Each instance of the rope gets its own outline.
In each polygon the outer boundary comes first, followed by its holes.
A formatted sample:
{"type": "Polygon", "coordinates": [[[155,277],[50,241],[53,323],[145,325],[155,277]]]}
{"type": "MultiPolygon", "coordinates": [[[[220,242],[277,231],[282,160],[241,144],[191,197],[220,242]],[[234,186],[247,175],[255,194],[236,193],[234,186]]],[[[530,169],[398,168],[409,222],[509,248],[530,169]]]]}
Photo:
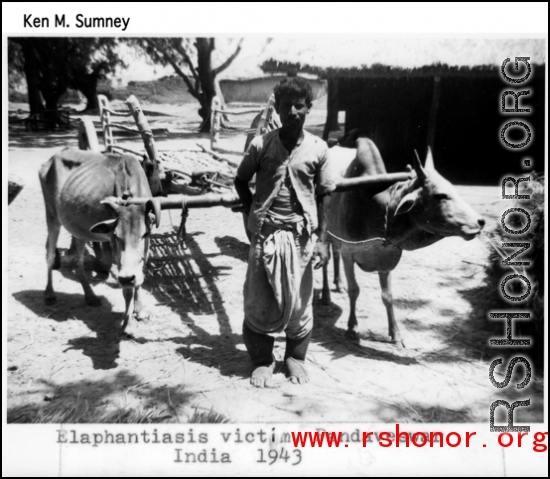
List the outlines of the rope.
{"type": "Polygon", "coordinates": [[[259,113],[263,110],[255,110],[235,111],[228,111],[216,109],[212,109],[213,112],[224,114],[239,115],[254,113],[259,113]]]}
{"type": "Polygon", "coordinates": [[[186,240],[187,235],[186,230],[186,221],[189,215],[187,204],[187,199],[185,195],[182,195],[182,206],[181,221],[179,229],[177,234],[177,238],[182,242],[182,246],[184,250],[188,250],[188,246],[186,240]]]}
{"type": "Polygon", "coordinates": [[[340,253],[357,253],[364,252],[368,250],[377,245],[385,246],[389,243],[386,239],[379,237],[366,240],[356,241],[349,241],[339,237],[335,235],[329,231],[327,231],[328,235],[338,241],[331,240],[329,239],[331,243],[338,247],[340,253]]]}
{"type": "MultiPolygon", "coordinates": [[[[343,252],[352,253],[365,251],[379,244],[386,247],[388,244],[392,244],[387,238],[389,201],[388,201],[385,208],[384,227],[383,236],[357,241],[351,241],[341,238],[329,231],[327,231],[328,235],[337,240],[341,244],[331,241],[334,244],[339,247],[340,251],[343,252]]],[[[394,246],[398,246],[398,244],[394,244],[394,246]]]]}
{"type": "Polygon", "coordinates": [[[327,231],[327,234],[334,238],[338,241],[344,244],[351,245],[357,245],[370,243],[376,241],[387,241],[386,239],[382,237],[378,237],[364,240],[354,241],[344,240],[346,239],[341,238],[329,231],[327,231]]]}

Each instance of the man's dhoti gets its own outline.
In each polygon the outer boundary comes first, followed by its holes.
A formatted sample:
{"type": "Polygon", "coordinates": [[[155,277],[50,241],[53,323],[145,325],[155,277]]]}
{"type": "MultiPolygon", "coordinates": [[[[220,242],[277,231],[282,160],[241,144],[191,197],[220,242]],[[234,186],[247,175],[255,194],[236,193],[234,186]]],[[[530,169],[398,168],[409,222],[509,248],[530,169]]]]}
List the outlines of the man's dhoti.
{"type": "Polygon", "coordinates": [[[313,318],[312,304],[313,294],[313,268],[312,264],[313,242],[310,235],[304,230],[300,236],[295,229],[288,230],[264,224],[261,234],[252,234],[247,273],[244,288],[244,304],[245,322],[252,331],[264,334],[270,334],[285,331],[289,339],[301,339],[312,330],[313,318]]]}

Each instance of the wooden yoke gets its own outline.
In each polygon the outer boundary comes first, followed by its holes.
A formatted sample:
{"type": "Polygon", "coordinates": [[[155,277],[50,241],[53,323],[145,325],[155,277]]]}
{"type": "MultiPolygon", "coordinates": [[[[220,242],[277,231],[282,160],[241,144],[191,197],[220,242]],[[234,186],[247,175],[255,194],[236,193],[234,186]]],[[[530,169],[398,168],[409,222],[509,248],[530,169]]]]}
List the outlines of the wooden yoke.
{"type": "MultiPolygon", "coordinates": [[[[231,194],[207,194],[205,195],[192,196],[186,195],[170,195],[166,197],[155,198],[159,203],[162,209],[200,208],[217,206],[234,207],[240,205],[240,200],[237,195],[231,194]]],[[[399,181],[405,181],[412,178],[411,173],[392,173],[386,174],[358,177],[356,178],[341,178],[336,184],[335,192],[340,192],[363,188],[383,187],[387,187],[399,181]]],[[[128,204],[144,204],[151,198],[131,198],[124,203],[128,204]]]]}
{"type": "MultiPolygon", "coordinates": [[[[198,208],[218,206],[232,207],[240,204],[240,199],[235,194],[229,194],[225,195],[212,193],[203,195],[192,196],[179,194],[175,195],[169,195],[166,197],[158,197],[153,200],[160,202],[161,209],[173,209],[194,208],[198,208]]],[[[132,205],[146,204],[152,198],[130,198],[124,202],[125,204],[132,205]]]]}

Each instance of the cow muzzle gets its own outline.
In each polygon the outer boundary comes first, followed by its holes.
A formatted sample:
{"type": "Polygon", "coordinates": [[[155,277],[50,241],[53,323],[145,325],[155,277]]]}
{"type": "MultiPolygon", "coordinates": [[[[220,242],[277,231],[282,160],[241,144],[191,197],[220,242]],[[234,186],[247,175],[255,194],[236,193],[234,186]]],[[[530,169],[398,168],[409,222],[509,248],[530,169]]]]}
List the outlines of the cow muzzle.
{"type": "Polygon", "coordinates": [[[461,236],[468,241],[476,237],[481,231],[485,225],[486,221],[482,218],[477,219],[477,225],[473,226],[467,226],[465,225],[461,227],[461,236]]]}
{"type": "Polygon", "coordinates": [[[118,278],[119,284],[124,288],[132,287],[132,288],[136,286],[136,276],[134,275],[119,275],[118,278]]]}

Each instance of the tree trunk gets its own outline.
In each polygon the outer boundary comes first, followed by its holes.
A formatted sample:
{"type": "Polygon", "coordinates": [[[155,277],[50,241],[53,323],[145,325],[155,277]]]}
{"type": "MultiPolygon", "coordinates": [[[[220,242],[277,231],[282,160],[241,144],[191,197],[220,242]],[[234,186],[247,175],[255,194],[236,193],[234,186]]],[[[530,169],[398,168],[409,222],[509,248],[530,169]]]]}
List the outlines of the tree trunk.
{"type": "Polygon", "coordinates": [[[46,110],[44,113],[44,120],[48,121],[46,125],[48,129],[54,129],[58,126],[63,128],[68,126],[58,111],[58,103],[62,95],[54,92],[51,94],[46,96],[46,110]]]}
{"type": "Polygon", "coordinates": [[[199,110],[199,114],[203,120],[200,128],[200,132],[210,132],[211,128],[211,109],[212,99],[216,96],[215,81],[215,74],[212,67],[212,52],[215,47],[215,38],[197,38],[195,44],[198,56],[197,55],[198,65],[197,70],[199,77],[201,89],[200,100],[201,107],[199,110]]]}
{"type": "Polygon", "coordinates": [[[64,78],[60,78],[56,81],[46,81],[41,89],[42,95],[44,98],[46,106],[46,110],[44,113],[44,119],[49,121],[46,126],[51,129],[55,129],[56,126],[67,127],[66,123],[61,117],[58,111],[59,104],[59,100],[67,90],[68,86],[68,81],[64,78]]]}
{"type": "Polygon", "coordinates": [[[69,87],[69,66],[68,61],[62,60],[72,53],[69,48],[68,39],[63,39],[56,47],[55,55],[51,53],[51,44],[37,37],[36,47],[39,54],[39,66],[41,75],[39,87],[46,104],[45,120],[51,120],[46,124],[48,128],[54,129],[57,126],[67,126],[58,113],[58,108],[59,100],[69,87]],[[54,59],[50,59],[50,53],[54,59]]]}
{"type": "Polygon", "coordinates": [[[86,106],[85,111],[94,111],[99,110],[99,104],[97,98],[97,90],[95,85],[93,89],[94,90],[88,90],[85,92],[81,90],[81,91],[84,95],[86,98],[87,102],[86,106]]]}
{"type": "Polygon", "coordinates": [[[80,91],[85,96],[87,103],[86,107],[84,111],[99,110],[99,104],[97,98],[97,87],[99,80],[107,66],[105,62],[101,62],[93,68],[92,72],[88,73],[84,70],[73,71],[73,77],[71,83],[71,87],[80,91]]]}
{"type": "Polygon", "coordinates": [[[202,122],[199,131],[202,133],[207,133],[211,131],[211,119],[212,111],[211,107],[212,101],[215,95],[215,91],[210,92],[203,92],[200,100],[201,106],[199,110],[199,114],[202,118],[202,122]]]}
{"type": "Polygon", "coordinates": [[[28,95],[28,100],[31,114],[42,112],[44,109],[44,103],[39,88],[39,83],[36,53],[31,42],[27,39],[25,39],[21,44],[24,56],[24,70],[27,83],[28,95]]]}
{"type": "Polygon", "coordinates": [[[83,81],[79,80],[74,83],[75,87],[85,96],[87,103],[84,111],[92,111],[99,110],[99,105],[97,97],[97,89],[98,77],[92,78],[91,79],[92,75],[89,75],[89,78],[83,79],[83,81]]]}

